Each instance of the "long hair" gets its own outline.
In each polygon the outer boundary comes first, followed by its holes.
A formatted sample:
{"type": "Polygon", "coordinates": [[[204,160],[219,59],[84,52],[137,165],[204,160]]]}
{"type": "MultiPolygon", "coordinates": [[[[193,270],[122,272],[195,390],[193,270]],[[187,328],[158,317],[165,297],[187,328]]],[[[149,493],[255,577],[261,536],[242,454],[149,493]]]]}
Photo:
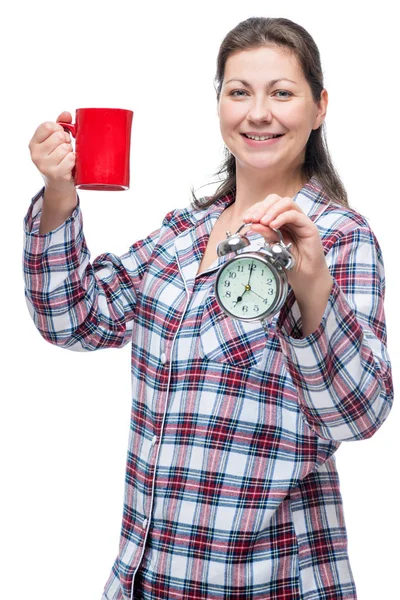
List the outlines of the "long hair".
{"type": "MultiPolygon", "coordinates": [[[[309,33],[301,26],[286,18],[275,18],[251,17],[241,22],[226,35],[221,44],[217,59],[217,68],[214,84],[218,103],[220,97],[226,62],[230,55],[238,51],[254,49],[267,46],[278,48],[285,48],[296,56],[302,72],[310,87],[313,99],[317,104],[320,100],[321,93],[324,88],[323,75],[318,47],[309,33]]],[[[346,190],[332,162],[327,145],[325,127],[325,122],[318,129],[312,130],[306,145],[305,160],[302,166],[302,177],[307,182],[312,176],[316,177],[322,186],[324,192],[331,200],[349,208],[346,190]]],[[[226,175],[215,193],[202,199],[197,198],[192,187],[192,207],[197,210],[207,208],[213,204],[217,199],[231,192],[236,192],[236,159],[226,146],[224,152],[224,159],[214,176],[226,175]]]]}

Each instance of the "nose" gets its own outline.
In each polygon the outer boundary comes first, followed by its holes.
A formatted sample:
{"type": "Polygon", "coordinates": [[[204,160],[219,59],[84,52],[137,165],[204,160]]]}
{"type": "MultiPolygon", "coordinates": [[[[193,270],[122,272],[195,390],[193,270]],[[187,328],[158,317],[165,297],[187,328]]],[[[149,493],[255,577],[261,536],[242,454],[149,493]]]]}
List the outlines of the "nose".
{"type": "Polygon", "coordinates": [[[260,98],[254,100],[251,104],[248,113],[248,119],[253,122],[264,121],[270,121],[272,117],[272,113],[271,106],[269,99],[260,98]]]}

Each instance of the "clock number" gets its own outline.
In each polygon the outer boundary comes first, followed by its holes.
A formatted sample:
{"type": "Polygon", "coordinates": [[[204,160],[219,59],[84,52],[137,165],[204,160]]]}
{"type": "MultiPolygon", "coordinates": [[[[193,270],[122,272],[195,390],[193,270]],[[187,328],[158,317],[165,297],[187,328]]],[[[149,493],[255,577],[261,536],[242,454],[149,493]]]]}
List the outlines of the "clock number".
{"type": "Polygon", "coordinates": [[[268,278],[267,280],[267,284],[270,285],[272,285],[272,280],[273,282],[272,278],[268,278]]]}
{"type": "Polygon", "coordinates": [[[271,287],[268,291],[268,293],[269,295],[273,295],[274,292],[272,288],[271,287]]]}
{"type": "Polygon", "coordinates": [[[248,307],[249,306],[245,305],[242,307],[242,311],[244,312],[248,312],[248,307]]]}
{"type": "Polygon", "coordinates": [[[236,278],[236,273],[232,271],[229,271],[229,278],[236,278]]]}
{"type": "Polygon", "coordinates": [[[229,287],[230,286],[230,282],[227,280],[224,281],[224,286],[227,287],[229,287]]]}
{"type": "Polygon", "coordinates": [[[254,305],[254,310],[255,312],[259,312],[259,310],[260,310],[258,305],[254,305]]]}
{"type": "Polygon", "coordinates": [[[226,297],[230,298],[231,297],[231,293],[228,289],[225,294],[225,298],[226,297]]]}
{"type": "Polygon", "coordinates": [[[248,265],[248,270],[251,271],[256,269],[257,265],[253,263],[252,263],[248,265]]]}
{"type": "Polygon", "coordinates": [[[244,270],[244,266],[242,265],[238,265],[237,270],[239,272],[243,272],[244,270]]]}

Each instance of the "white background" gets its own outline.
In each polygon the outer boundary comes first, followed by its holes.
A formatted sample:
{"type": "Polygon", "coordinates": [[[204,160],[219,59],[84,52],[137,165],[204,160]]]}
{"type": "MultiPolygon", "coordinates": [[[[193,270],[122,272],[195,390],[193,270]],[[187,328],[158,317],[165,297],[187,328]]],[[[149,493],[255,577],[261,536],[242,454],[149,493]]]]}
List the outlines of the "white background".
{"type": "MultiPolygon", "coordinates": [[[[93,258],[107,250],[121,255],[130,245],[158,227],[168,210],[189,205],[191,185],[201,197],[213,192],[218,184],[199,188],[212,181],[222,159],[223,140],[220,134],[213,83],[219,46],[227,32],[249,16],[286,17],[304,26],[319,46],[329,102],[326,123],[330,153],[349,194],[350,205],[368,218],[383,250],[387,283],[385,304],[389,347],[396,390],[399,328],[396,317],[398,274],[398,147],[399,133],[398,33],[393,4],[384,0],[368,11],[364,3],[278,2],[226,0],[212,3],[100,1],[49,3],[38,1],[12,4],[1,16],[1,111],[2,223],[0,240],[2,261],[1,298],[2,367],[1,386],[1,598],[39,600],[99,600],[118,550],[130,412],[130,348],[82,353],[69,352],[45,342],[35,328],[25,304],[22,271],[22,224],[31,199],[44,183],[30,158],[28,143],[38,125],[67,109],[74,116],[77,107],[116,107],[133,109],[130,191],[123,192],[80,191],[86,239],[93,258]]],[[[371,440],[343,443],[336,454],[344,502],[350,554],[359,600],[393,599],[398,592],[399,547],[398,449],[399,413],[396,402],[388,419],[371,440]]]]}

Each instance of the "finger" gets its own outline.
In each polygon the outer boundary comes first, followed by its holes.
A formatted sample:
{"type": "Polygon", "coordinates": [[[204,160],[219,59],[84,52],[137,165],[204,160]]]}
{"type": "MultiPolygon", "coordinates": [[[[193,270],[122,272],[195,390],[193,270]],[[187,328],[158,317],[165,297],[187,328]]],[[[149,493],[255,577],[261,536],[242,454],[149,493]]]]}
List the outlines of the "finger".
{"type": "Polygon", "coordinates": [[[57,130],[48,138],[41,144],[41,151],[43,155],[49,155],[56,149],[63,144],[70,143],[70,139],[68,135],[62,130],[57,130]]]}
{"type": "Polygon", "coordinates": [[[275,228],[273,229],[269,226],[265,226],[259,223],[256,223],[251,226],[251,230],[253,230],[263,236],[266,242],[270,244],[279,243],[281,242],[281,238],[275,229],[279,229],[284,244],[287,245],[291,242],[293,244],[294,237],[293,236],[293,232],[288,231],[284,229],[275,228]]]}
{"type": "MultiPolygon", "coordinates": [[[[243,216],[243,220],[244,222],[253,221],[258,221],[261,217],[265,215],[267,210],[268,210],[264,202],[265,201],[262,201],[255,204],[249,209],[247,210],[243,216]]],[[[279,200],[275,200],[276,203],[279,200]]]]}
{"type": "Polygon", "coordinates": [[[33,144],[39,144],[46,140],[50,136],[51,136],[53,132],[60,128],[56,123],[49,121],[41,124],[35,131],[30,143],[33,144]]]}
{"type": "Polygon", "coordinates": [[[293,204],[292,198],[288,197],[282,197],[276,194],[271,194],[261,202],[264,212],[268,211],[269,213],[274,208],[278,206],[288,206],[293,204]]]}
{"type": "Polygon", "coordinates": [[[255,232],[260,234],[264,237],[266,241],[270,243],[279,242],[280,238],[278,234],[269,227],[261,224],[259,223],[255,223],[251,225],[251,230],[255,231],[255,232]]]}
{"type": "Polygon", "coordinates": [[[253,220],[257,220],[266,214],[271,214],[272,208],[277,206],[280,203],[284,201],[285,205],[292,202],[292,199],[288,197],[282,197],[276,194],[270,194],[263,200],[259,202],[254,204],[245,214],[243,218],[244,221],[253,220]]]}
{"type": "Polygon", "coordinates": [[[72,168],[75,164],[75,162],[76,156],[74,152],[70,152],[63,157],[58,165],[59,173],[62,174],[70,174],[72,168]]]}
{"type": "MultiPolygon", "coordinates": [[[[62,126],[54,122],[49,121],[41,124],[36,130],[30,142],[29,146],[32,147],[41,144],[49,139],[54,133],[59,132],[65,134],[65,132],[62,126]]],[[[63,141],[71,138],[63,136],[63,141]]]]}
{"type": "Polygon", "coordinates": [[[73,149],[71,144],[64,143],[58,146],[48,155],[44,158],[49,162],[47,163],[57,167],[60,163],[68,154],[73,153],[73,149]]]}
{"type": "MultiPolygon", "coordinates": [[[[72,115],[68,111],[64,111],[57,117],[56,121],[59,122],[72,123],[72,115]]],[[[66,139],[69,143],[71,140],[71,135],[69,131],[63,127],[66,137],[66,139]]]]}
{"type": "Polygon", "coordinates": [[[295,209],[290,209],[292,210],[287,210],[279,214],[273,219],[269,222],[269,226],[276,229],[280,227],[286,223],[290,223],[299,227],[307,227],[309,223],[307,216],[295,209]]]}
{"type": "Polygon", "coordinates": [[[73,152],[69,152],[69,153],[63,156],[54,157],[51,162],[47,159],[47,163],[42,166],[41,171],[45,174],[48,179],[55,180],[59,180],[64,179],[69,182],[71,179],[72,170],[75,164],[75,155],[73,152]]]}
{"type": "Polygon", "coordinates": [[[265,213],[260,217],[260,221],[264,224],[268,224],[281,213],[292,209],[295,210],[296,206],[292,200],[288,198],[282,198],[277,201],[272,205],[267,208],[265,213]]]}
{"type": "Polygon", "coordinates": [[[253,221],[259,221],[263,223],[263,224],[267,224],[281,212],[287,210],[293,206],[292,200],[288,198],[282,198],[278,196],[273,202],[270,198],[267,204],[262,204],[260,209],[256,210],[250,214],[249,219],[253,221]]]}
{"type": "Polygon", "coordinates": [[[66,122],[68,123],[72,123],[72,115],[68,111],[64,111],[57,117],[56,121],[66,122]]]}

